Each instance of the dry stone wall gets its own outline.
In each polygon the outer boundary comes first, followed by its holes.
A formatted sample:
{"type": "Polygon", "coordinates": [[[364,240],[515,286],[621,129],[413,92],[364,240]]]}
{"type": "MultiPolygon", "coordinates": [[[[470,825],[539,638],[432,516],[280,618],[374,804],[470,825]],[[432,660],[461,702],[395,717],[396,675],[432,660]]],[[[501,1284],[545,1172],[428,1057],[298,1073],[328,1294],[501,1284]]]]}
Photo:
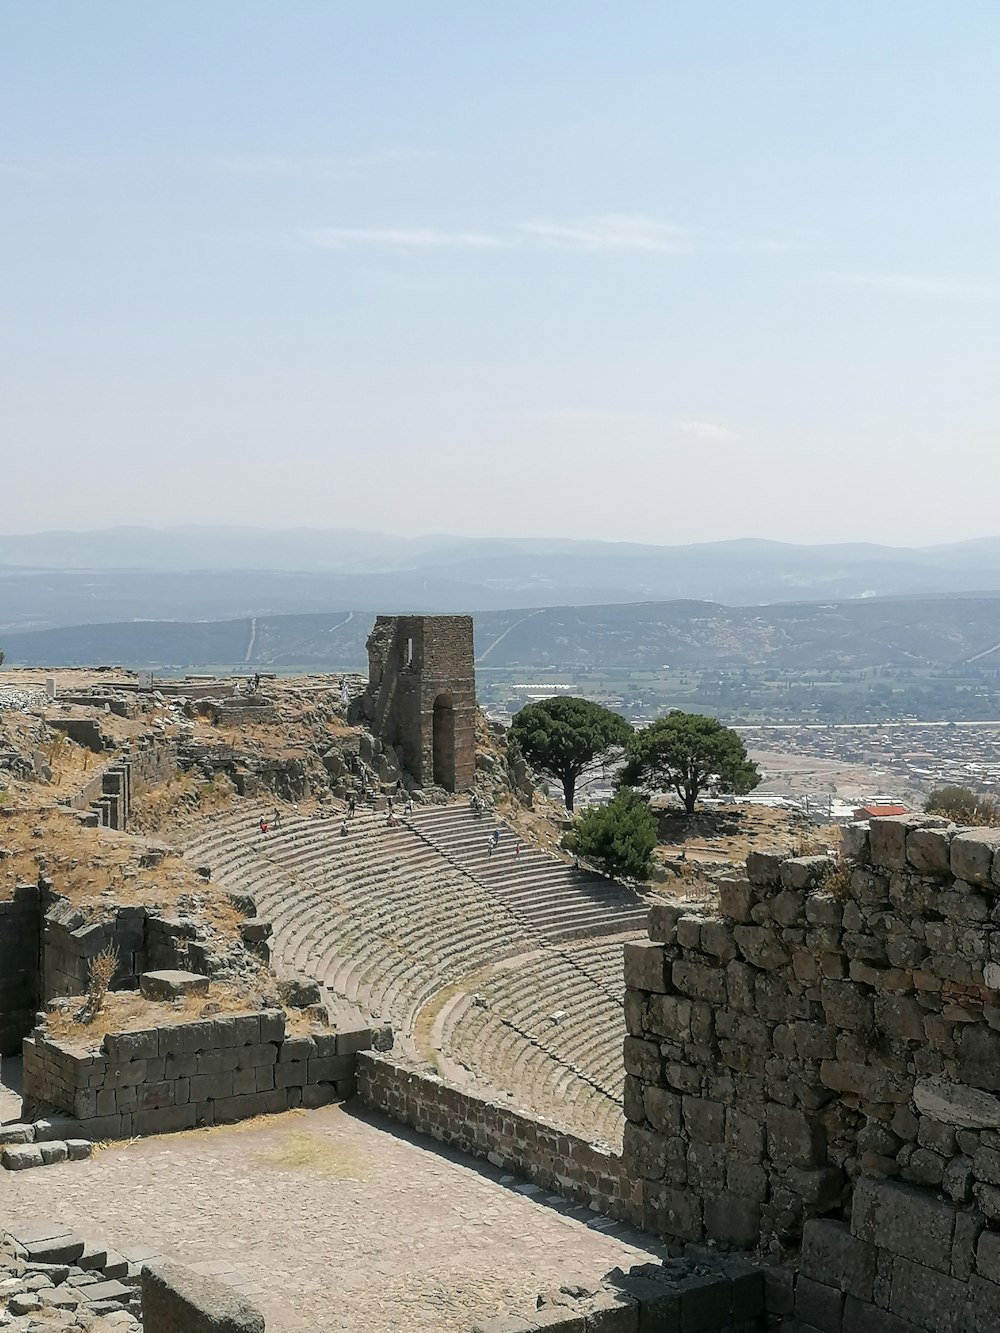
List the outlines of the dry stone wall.
{"type": "Polygon", "coordinates": [[[54,1040],[38,1030],[24,1042],[24,1103],[31,1108],[48,1107],[75,1117],[85,1138],[114,1139],[187,1129],[303,1107],[316,1107],[354,1095],[356,1053],[372,1044],[371,1030],[361,1027],[303,1035],[286,1035],[284,1014],[277,1009],[106,1035],[99,1050],[90,1052],[67,1042],[54,1040]]]}
{"type": "Polygon", "coordinates": [[[16,885],[11,900],[0,901],[0,1056],[19,1054],[22,1039],[31,1031],[40,998],[39,942],[41,926],[41,910],[39,888],[33,884],[16,885]]]}
{"type": "Polygon", "coordinates": [[[786,1291],[789,1328],[904,1333],[913,1329],[972,1331],[1000,1326],[1000,830],[959,830],[941,820],[898,818],[851,826],[845,833],[846,863],[755,853],[748,858],[746,879],[722,884],[718,917],[661,904],[650,911],[649,941],[626,946],[626,1060],[624,1175],[635,1184],[646,1227],[672,1240],[702,1241],[785,1256],[801,1250],[798,1280],[786,1291]]]}
{"type": "Polygon", "coordinates": [[[598,1211],[623,1217],[621,1185],[621,1160],[618,1156],[534,1118],[415,1071],[390,1058],[367,1051],[357,1058],[357,1090],[362,1101],[397,1121],[471,1155],[486,1160],[546,1189],[594,1207],[598,1211]]]}

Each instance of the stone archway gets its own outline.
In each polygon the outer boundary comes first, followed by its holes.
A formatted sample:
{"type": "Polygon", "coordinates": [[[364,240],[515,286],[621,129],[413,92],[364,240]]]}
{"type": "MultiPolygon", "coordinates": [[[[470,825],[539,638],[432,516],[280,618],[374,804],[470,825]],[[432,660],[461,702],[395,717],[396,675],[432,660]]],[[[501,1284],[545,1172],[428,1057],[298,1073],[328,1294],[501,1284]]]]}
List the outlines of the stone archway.
{"type": "Polygon", "coordinates": [[[433,764],[433,782],[449,791],[455,791],[455,724],[453,698],[449,693],[442,693],[435,698],[433,706],[432,742],[433,764]]]}

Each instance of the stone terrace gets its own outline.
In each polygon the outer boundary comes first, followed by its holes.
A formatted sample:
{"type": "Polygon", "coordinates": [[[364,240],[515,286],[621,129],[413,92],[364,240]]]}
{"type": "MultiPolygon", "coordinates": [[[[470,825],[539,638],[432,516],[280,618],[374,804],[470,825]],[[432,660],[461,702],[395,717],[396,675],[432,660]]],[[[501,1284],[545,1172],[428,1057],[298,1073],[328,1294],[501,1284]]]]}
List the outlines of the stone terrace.
{"type": "MultiPolygon", "coordinates": [[[[592,1139],[620,1145],[623,1025],[620,938],[552,944],[521,911],[405,825],[388,829],[382,816],[360,810],[342,837],[339,819],[286,818],[265,836],[258,833],[256,806],[248,805],[200,824],[188,838],[186,856],[212,868],[213,879],[256,900],[259,915],[274,923],[274,966],[315,976],[331,992],[392,1023],[401,1057],[433,1062],[455,1082],[470,1081],[483,1096],[511,1095],[514,1104],[592,1139]]],[[[514,835],[506,833],[493,860],[512,859],[514,835]]],[[[476,819],[476,842],[482,854],[490,824],[476,819]]],[[[634,898],[625,925],[637,912],[634,898]]]]}
{"type": "Polygon", "coordinates": [[[517,836],[503,821],[490,816],[477,816],[466,804],[416,809],[412,821],[414,831],[520,915],[535,933],[550,941],[645,931],[648,905],[631,890],[603,876],[574,867],[525,844],[516,856],[517,836]],[[487,850],[487,840],[495,828],[502,836],[492,855],[487,850]]]}
{"type": "Polygon", "coordinates": [[[221,1277],[250,1296],[266,1315],[268,1333],[328,1333],[335,1328],[367,1333],[419,1328],[422,1333],[462,1333],[480,1320],[514,1306],[531,1307],[539,1290],[569,1282],[593,1285],[611,1268],[635,1265],[664,1254],[655,1242],[564,1204],[454,1153],[435,1150],[378,1118],[327,1108],[225,1128],[147,1139],[105,1150],[89,1163],[66,1164],[5,1179],[0,1222],[11,1227],[50,1217],[137,1260],[159,1253],[221,1277]]]}

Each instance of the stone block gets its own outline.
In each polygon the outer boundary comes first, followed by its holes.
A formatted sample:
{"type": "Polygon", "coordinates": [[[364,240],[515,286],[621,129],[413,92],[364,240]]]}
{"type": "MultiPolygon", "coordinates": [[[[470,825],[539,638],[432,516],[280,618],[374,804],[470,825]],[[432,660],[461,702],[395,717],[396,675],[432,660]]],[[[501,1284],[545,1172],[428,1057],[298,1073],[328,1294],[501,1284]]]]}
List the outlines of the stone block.
{"type": "Polygon", "coordinates": [[[872,818],[869,824],[869,854],[872,865],[886,869],[901,870],[906,867],[906,840],[912,824],[911,816],[887,816],[872,818]]]}
{"type": "Polygon", "coordinates": [[[43,1165],[41,1146],[30,1143],[9,1144],[0,1151],[0,1164],[5,1169],[11,1171],[19,1171],[43,1165]]]}
{"type": "Polygon", "coordinates": [[[910,828],[906,838],[906,857],[912,867],[920,874],[937,877],[947,877],[950,872],[950,846],[954,832],[945,829],[929,828],[910,828]]]}
{"type": "Polygon", "coordinates": [[[301,1087],[308,1083],[308,1059],[285,1062],[279,1061],[274,1067],[274,1083],[276,1088],[282,1088],[301,1087]]]}
{"type": "Polygon", "coordinates": [[[825,856],[808,856],[804,857],[790,857],[781,862],[779,873],[780,884],[787,890],[802,891],[818,887],[829,877],[837,866],[833,858],[825,856]]]}
{"type": "Polygon", "coordinates": [[[1000,1129],[1000,1099],[986,1092],[956,1084],[944,1078],[934,1076],[917,1079],[914,1085],[913,1100],[916,1110],[921,1114],[959,1129],[1000,1129]]]}
{"type": "Polygon", "coordinates": [[[624,1043],[624,1060],[626,1072],[630,1075],[639,1079],[644,1083],[659,1085],[662,1081],[663,1064],[659,1048],[656,1043],[632,1037],[626,1037],[624,1043]]]}
{"type": "Polygon", "coordinates": [[[845,1303],[842,1327],[843,1333],[915,1333],[913,1325],[882,1309],[848,1296],[845,1303]]]}
{"type": "Polygon", "coordinates": [[[670,1187],[651,1187],[646,1190],[643,1209],[645,1229],[661,1236],[684,1240],[700,1240],[702,1236],[702,1204],[700,1199],[689,1191],[670,1187]]]}
{"type": "Polygon", "coordinates": [[[356,1061],[354,1056],[329,1056],[328,1057],[310,1058],[308,1062],[308,1083],[335,1082],[343,1078],[349,1078],[354,1076],[356,1061]]]}
{"type": "Polygon", "coordinates": [[[229,1072],[209,1075],[196,1075],[191,1077],[190,1082],[189,1096],[192,1103],[198,1103],[232,1096],[233,1088],[233,1073],[229,1072]]]}
{"type": "Polygon", "coordinates": [[[923,1190],[900,1182],[862,1177],[855,1183],[851,1227],[852,1235],[884,1250],[942,1274],[950,1274],[956,1208],[923,1190]]]}
{"type": "Polygon", "coordinates": [[[800,1274],[796,1283],[794,1311],[796,1318],[822,1333],[841,1333],[843,1311],[845,1296],[839,1288],[827,1285],[800,1274]]]}
{"type": "Polygon", "coordinates": [[[102,1048],[107,1055],[110,1063],[119,1064],[155,1059],[159,1052],[159,1029],[105,1034],[102,1048]]]}
{"type": "Polygon", "coordinates": [[[684,1096],[682,1100],[683,1117],[686,1131],[692,1141],[703,1143],[723,1143],[725,1138],[725,1109],[722,1104],[695,1096],[684,1096]]]}
{"type": "Polygon", "coordinates": [[[316,1055],[315,1044],[311,1036],[289,1036],[281,1045],[278,1052],[278,1063],[305,1062],[316,1055]]]}
{"type": "Polygon", "coordinates": [[[897,1254],[893,1261],[889,1308],[891,1312],[929,1333],[968,1333],[964,1315],[967,1293],[966,1284],[897,1254]]]}
{"type": "Polygon", "coordinates": [[[957,879],[976,885],[991,885],[996,882],[992,875],[993,862],[1000,844],[1000,828],[978,828],[956,834],[950,845],[950,866],[952,875],[957,879]]]}
{"type": "Polygon", "coordinates": [[[43,1165],[50,1165],[66,1161],[68,1157],[68,1151],[65,1141],[54,1140],[39,1145],[43,1165]]]}
{"type": "Polygon", "coordinates": [[[200,1052],[194,1058],[196,1062],[195,1074],[202,1075],[229,1073],[237,1068],[239,1061],[239,1050],[234,1046],[200,1052]]]}
{"type": "Polygon", "coordinates": [[[766,1110],[766,1121],[768,1153],[772,1161],[779,1166],[809,1167],[823,1164],[826,1154],[826,1137],[822,1125],[800,1110],[771,1103],[766,1110]]]}
{"type": "Polygon", "coordinates": [[[141,1278],[143,1318],[145,1327],[158,1333],[264,1333],[265,1325],[263,1316],[250,1302],[217,1279],[193,1273],[179,1265],[164,1261],[143,1266],[141,1278]]]}
{"type": "Polygon", "coordinates": [[[844,1031],[870,1031],[874,1025],[874,1011],[872,993],[866,988],[854,982],[825,981],[821,988],[822,1002],[827,1021],[832,1025],[844,1031]]]}
{"type": "Polygon", "coordinates": [[[779,884],[781,863],[788,854],[781,851],[754,850],[749,853],[746,860],[747,877],[751,885],[763,887],[775,887],[779,884]]]}
{"type": "Polygon", "coordinates": [[[681,1096],[666,1089],[650,1085],[642,1092],[642,1100],[645,1117],[657,1132],[667,1135],[675,1135],[680,1132],[681,1122],[681,1096]]]}
{"type": "Polygon", "coordinates": [[[88,1158],[92,1155],[94,1145],[90,1140],[84,1139],[70,1139],[66,1141],[67,1154],[70,1161],[84,1160],[88,1158]]]}
{"type": "Polygon", "coordinates": [[[584,1321],[585,1333],[638,1333],[639,1306],[637,1302],[623,1292],[603,1290],[586,1302],[584,1321]]]}
{"type": "Polygon", "coordinates": [[[151,1135],[176,1132],[195,1128],[197,1121],[196,1107],[192,1102],[187,1104],[137,1111],[132,1118],[132,1132],[136,1135],[151,1135]]]}
{"type": "Polygon", "coordinates": [[[738,923],[747,923],[751,921],[750,913],[753,902],[753,891],[747,879],[728,878],[718,881],[719,897],[719,909],[722,916],[738,923]]]}
{"type": "Polygon", "coordinates": [[[359,1024],[355,1026],[345,1026],[337,1029],[337,1055],[351,1055],[363,1050],[370,1049],[372,1042],[372,1033],[369,1027],[359,1024]]]}
{"type": "Polygon", "coordinates": [[[204,996],[208,994],[210,986],[209,978],[189,971],[168,969],[143,973],[139,979],[139,989],[143,997],[155,1001],[168,1001],[189,996],[204,996]]]}
{"type": "MultiPolygon", "coordinates": [[[[789,961],[789,953],[776,930],[760,926],[738,925],[733,927],[733,939],[742,956],[751,965],[766,971],[772,971],[785,967],[789,961]]],[[[707,995],[699,997],[714,1003],[723,1002],[707,995]]],[[[675,982],[677,969],[675,964],[675,982]]]]}
{"type": "MultiPolygon", "coordinates": [[[[675,989],[688,997],[717,1006],[724,1005],[726,996],[726,983],[725,972],[717,967],[701,964],[687,960],[679,960],[672,965],[672,981],[675,989]]],[[[750,927],[737,927],[734,932],[748,929],[750,927]]]]}
{"type": "Polygon", "coordinates": [[[272,1042],[276,1043],[284,1040],[286,1031],[285,1016],[283,1011],[275,1010],[263,1010],[259,1016],[260,1028],[260,1042],[265,1043],[272,1042]]]}
{"type": "Polygon", "coordinates": [[[742,1249],[751,1250],[757,1247],[761,1239],[760,1206],[758,1201],[730,1191],[726,1191],[704,1201],[704,1223],[706,1235],[711,1240],[742,1249]]]}
{"type": "Polygon", "coordinates": [[[847,1224],[829,1219],[810,1219],[804,1224],[802,1238],[801,1271],[816,1281],[842,1290],[863,1301],[871,1301],[875,1277],[877,1253],[875,1246],[852,1236],[847,1224]]]}
{"type": "Polygon", "coordinates": [[[624,970],[625,984],[627,989],[666,993],[672,989],[669,977],[670,967],[662,945],[651,941],[630,941],[624,945],[624,970]]]}
{"type": "Polygon", "coordinates": [[[845,858],[863,864],[869,863],[871,858],[870,851],[870,827],[867,821],[857,821],[843,826],[841,833],[841,849],[845,858]]]}
{"type": "Polygon", "coordinates": [[[29,1144],[34,1141],[34,1126],[29,1123],[9,1123],[0,1126],[0,1146],[29,1144]]]}

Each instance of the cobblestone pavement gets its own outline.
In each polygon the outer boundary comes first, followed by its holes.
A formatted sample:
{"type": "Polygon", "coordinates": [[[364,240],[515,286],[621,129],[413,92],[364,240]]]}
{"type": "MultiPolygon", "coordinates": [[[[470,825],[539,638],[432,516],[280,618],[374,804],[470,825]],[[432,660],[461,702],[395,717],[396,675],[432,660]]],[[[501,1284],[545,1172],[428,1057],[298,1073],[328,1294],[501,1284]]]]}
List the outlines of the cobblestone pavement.
{"type": "Polygon", "coordinates": [[[420,1329],[424,1333],[461,1333],[478,1318],[533,1299],[538,1290],[564,1282],[595,1283],[609,1268],[645,1262],[663,1252],[636,1232],[615,1227],[472,1160],[439,1147],[374,1114],[333,1107],[261,1119],[230,1127],[144,1139],[98,1151],[90,1161],[5,1174],[0,1191],[0,1224],[56,1219],[137,1259],[160,1253],[219,1276],[248,1294],[266,1314],[268,1333],[375,1333],[420,1329]]]}

